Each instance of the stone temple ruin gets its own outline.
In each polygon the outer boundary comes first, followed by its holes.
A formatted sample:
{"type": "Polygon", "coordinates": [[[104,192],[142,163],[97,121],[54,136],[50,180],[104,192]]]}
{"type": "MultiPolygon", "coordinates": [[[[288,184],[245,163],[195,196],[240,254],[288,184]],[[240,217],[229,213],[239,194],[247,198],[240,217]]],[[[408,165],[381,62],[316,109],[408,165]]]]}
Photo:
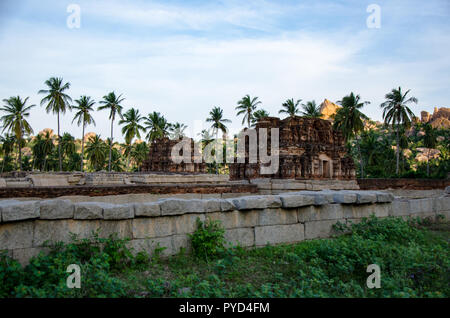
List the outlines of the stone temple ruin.
{"type": "Polygon", "coordinates": [[[286,179],[329,179],[348,180],[355,179],[355,167],[352,159],[348,156],[343,137],[341,133],[332,129],[331,123],[327,120],[295,116],[281,120],[275,117],[267,117],[259,121],[256,126],[257,132],[261,128],[267,128],[267,138],[268,150],[272,149],[270,132],[272,128],[279,128],[279,170],[274,174],[260,174],[261,161],[259,155],[257,163],[249,163],[248,144],[248,138],[246,144],[245,163],[238,163],[230,164],[230,180],[252,179],[261,178],[286,179]]]}
{"type": "MultiPolygon", "coordinates": [[[[261,174],[261,153],[254,162],[249,157],[249,144],[250,138],[247,130],[242,131],[245,136],[245,158],[233,163],[229,163],[230,180],[244,180],[264,178],[279,179],[320,180],[355,180],[355,167],[352,159],[348,156],[343,137],[341,133],[332,129],[331,122],[323,119],[300,117],[296,116],[283,119],[272,117],[266,117],[258,122],[255,129],[261,138],[260,128],[265,128],[267,132],[267,153],[271,156],[271,128],[279,128],[279,165],[275,174],[261,174]]],[[[162,138],[151,144],[148,158],[142,166],[141,171],[148,172],[195,173],[206,173],[206,164],[196,159],[203,157],[198,147],[194,147],[194,141],[189,138],[174,140],[167,138],[162,138]],[[190,152],[187,156],[187,160],[180,162],[175,162],[171,159],[172,149],[175,145],[179,146],[181,142],[187,143],[190,152]]],[[[259,142],[260,138],[255,138],[255,143],[259,142]]]]}

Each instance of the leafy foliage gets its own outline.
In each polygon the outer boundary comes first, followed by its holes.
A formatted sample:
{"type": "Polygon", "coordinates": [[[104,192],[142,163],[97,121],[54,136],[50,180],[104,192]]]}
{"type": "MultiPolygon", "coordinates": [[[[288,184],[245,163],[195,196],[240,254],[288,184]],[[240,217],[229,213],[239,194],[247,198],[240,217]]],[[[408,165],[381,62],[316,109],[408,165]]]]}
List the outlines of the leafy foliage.
{"type": "Polygon", "coordinates": [[[193,234],[189,234],[191,241],[194,255],[200,258],[208,259],[216,256],[222,249],[223,251],[225,241],[224,236],[225,230],[218,221],[214,221],[209,218],[208,217],[204,223],[197,217],[197,230],[193,234]]]}

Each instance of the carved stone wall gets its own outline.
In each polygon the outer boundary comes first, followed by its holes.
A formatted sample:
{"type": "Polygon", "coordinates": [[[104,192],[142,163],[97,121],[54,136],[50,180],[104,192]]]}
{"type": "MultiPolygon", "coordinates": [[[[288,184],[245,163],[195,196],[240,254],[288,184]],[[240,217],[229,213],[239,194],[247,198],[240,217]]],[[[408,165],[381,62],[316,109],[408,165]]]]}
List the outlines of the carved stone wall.
{"type": "MultiPolygon", "coordinates": [[[[168,172],[204,173],[206,172],[206,163],[197,163],[195,159],[197,158],[201,158],[201,154],[194,146],[194,140],[190,138],[179,139],[177,140],[172,140],[168,138],[162,138],[156,140],[150,144],[148,159],[143,163],[141,171],[168,172]],[[183,162],[179,163],[174,162],[171,157],[172,149],[174,146],[181,143],[190,143],[191,154],[186,154],[191,157],[191,163],[187,163],[183,162]]],[[[180,155],[185,155],[181,150],[180,155]]]]}
{"type": "Polygon", "coordinates": [[[353,161],[347,154],[343,136],[340,132],[333,130],[330,122],[326,120],[300,117],[281,119],[274,117],[266,117],[258,122],[255,128],[258,133],[260,128],[267,128],[267,151],[270,155],[271,147],[271,128],[279,128],[279,168],[276,174],[260,174],[261,161],[259,155],[256,163],[249,163],[248,146],[248,140],[246,140],[246,146],[245,163],[238,163],[230,164],[230,180],[262,178],[303,179],[355,179],[355,169],[353,161]]]}

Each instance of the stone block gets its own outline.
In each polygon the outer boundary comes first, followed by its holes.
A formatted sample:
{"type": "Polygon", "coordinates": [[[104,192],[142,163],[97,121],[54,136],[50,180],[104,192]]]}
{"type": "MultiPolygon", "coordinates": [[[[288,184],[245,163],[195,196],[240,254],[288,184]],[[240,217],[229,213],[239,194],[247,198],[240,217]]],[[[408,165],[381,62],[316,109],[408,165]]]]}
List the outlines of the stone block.
{"type": "Polygon", "coordinates": [[[163,199],[156,201],[160,204],[161,210],[161,215],[179,215],[187,213],[201,213],[205,211],[204,202],[200,199],[175,199],[169,198],[171,199],[163,199]]]}
{"type": "Polygon", "coordinates": [[[286,210],[279,208],[268,208],[257,212],[258,220],[258,225],[261,226],[269,225],[292,224],[298,222],[297,215],[297,211],[294,209],[286,210]]]}
{"type": "Polygon", "coordinates": [[[146,202],[144,203],[137,203],[134,205],[135,217],[157,217],[161,215],[161,211],[160,206],[158,202],[146,202]]]}
{"type": "Polygon", "coordinates": [[[25,221],[23,222],[6,223],[0,224],[0,250],[11,250],[19,248],[27,248],[32,247],[33,235],[34,228],[33,221],[25,221]]]}
{"type": "Polygon", "coordinates": [[[281,201],[279,197],[274,195],[262,195],[258,196],[249,196],[237,198],[232,199],[233,204],[235,205],[238,210],[243,210],[262,209],[276,207],[281,207],[281,201]]]}
{"type": "Polygon", "coordinates": [[[446,194],[450,194],[450,186],[447,186],[444,191],[446,194]]]}
{"type": "Polygon", "coordinates": [[[394,197],[393,194],[386,192],[377,192],[376,194],[377,198],[377,202],[380,203],[388,203],[394,201],[394,197]]]}
{"type": "Polygon", "coordinates": [[[237,228],[244,227],[252,227],[258,225],[258,215],[260,211],[254,211],[234,211],[226,213],[219,212],[215,213],[209,213],[208,216],[213,220],[219,220],[225,229],[237,228]]]}
{"type": "Polygon", "coordinates": [[[192,251],[191,241],[188,235],[173,235],[172,238],[172,253],[175,254],[179,253],[182,248],[184,248],[187,253],[193,252],[192,251]]]}
{"type": "Polygon", "coordinates": [[[342,205],[338,204],[327,204],[320,206],[316,206],[310,209],[310,211],[311,215],[309,217],[307,221],[331,220],[333,220],[343,219],[343,209],[342,205]]]}
{"type": "Polygon", "coordinates": [[[132,234],[133,239],[140,239],[149,238],[162,237],[171,235],[175,234],[173,217],[160,217],[158,218],[138,218],[132,219],[132,234]]]}
{"type": "Polygon", "coordinates": [[[423,199],[420,199],[410,200],[410,205],[409,207],[411,216],[413,217],[422,216],[430,216],[435,214],[433,205],[434,198],[427,198],[423,199]]]}
{"type": "Polygon", "coordinates": [[[322,221],[317,221],[305,222],[305,239],[324,238],[331,237],[334,233],[333,228],[333,224],[337,223],[339,221],[337,220],[320,220],[322,221]]]}
{"type": "Polygon", "coordinates": [[[74,217],[74,204],[69,200],[55,199],[53,200],[42,200],[40,203],[40,219],[45,219],[49,220],[56,219],[70,219],[74,217]]]}
{"type": "Polygon", "coordinates": [[[252,228],[235,228],[237,229],[232,229],[226,230],[225,234],[224,236],[226,241],[232,244],[233,246],[238,245],[245,247],[249,247],[254,246],[255,242],[255,238],[254,229],[252,228]]]}
{"type": "Polygon", "coordinates": [[[130,219],[134,217],[134,208],[133,204],[108,204],[103,207],[103,218],[106,220],[117,220],[130,219]]]}
{"type": "Polygon", "coordinates": [[[98,219],[102,219],[103,217],[103,207],[107,204],[100,202],[83,202],[75,204],[74,219],[87,220],[98,219]]]}
{"type": "Polygon", "coordinates": [[[283,225],[264,226],[260,227],[259,226],[255,227],[255,246],[263,246],[267,244],[295,243],[304,240],[304,225],[300,223],[295,224],[283,225]]]}
{"type": "Polygon", "coordinates": [[[173,233],[176,234],[182,234],[193,233],[197,228],[197,220],[198,218],[201,222],[205,221],[205,215],[203,214],[186,214],[174,217],[173,218],[173,233]]]}
{"type": "Polygon", "coordinates": [[[334,193],[333,197],[335,202],[337,203],[344,204],[352,204],[356,203],[357,199],[357,197],[356,193],[344,192],[338,191],[340,192],[334,193]]]}
{"type": "Polygon", "coordinates": [[[410,214],[410,206],[409,201],[405,200],[395,200],[390,204],[389,215],[392,216],[406,216],[410,214]]]}
{"type": "Polygon", "coordinates": [[[377,195],[375,192],[367,191],[359,191],[355,193],[357,194],[357,199],[356,204],[362,204],[375,203],[377,200],[377,195]]]}
{"type": "Polygon", "coordinates": [[[39,206],[39,201],[25,201],[9,200],[0,201],[0,210],[2,222],[8,222],[39,218],[40,213],[39,206]]]}
{"type": "Polygon", "coordinates": [[[450,211],[450,196],[442,196],[434,199],[434,210],[437,212],[435,213],[440,213],[448,211],[450,211]]]}
{"type": "Polygon", "coordinates": [[[204,207],[204,212],[208,213],[211,212],[216,212],[221,211],[221,205],[223,200],[219,199],[202,199],[204,207]]]}
{"type": "Polygon", "coordinates": [[[236,210],[236,206],[233,203],[232,199],[222,199],[220,202],[221,207],[221,211],[231,211],[236,210]]]}
{"type": "Polygon", "coordinates": [[[281,194],[279,195],[281,199],[283,208],[295,208],[304,206],[313,205],[315,202],[315,197],[311,195],[306,195],[295,193],[284,193],[286,194],[281,194]]]}

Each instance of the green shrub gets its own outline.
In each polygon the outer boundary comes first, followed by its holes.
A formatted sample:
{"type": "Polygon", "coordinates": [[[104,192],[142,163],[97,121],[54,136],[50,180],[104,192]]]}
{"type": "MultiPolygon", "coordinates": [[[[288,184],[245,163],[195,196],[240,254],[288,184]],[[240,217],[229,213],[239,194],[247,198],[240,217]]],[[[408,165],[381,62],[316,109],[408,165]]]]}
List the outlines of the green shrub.
{"type": "Polygon", "coordinates": [[[191,241],[193,252],[195,256],[207,260],[216,256],[219,252],[223,251],[225,242],[224,236],[225,230],[221,225],[219,221],[214,221],[209,218],[208,217],[204,223],[197,217],[197,229],[193,234],[189,234],[191,241]]]}

